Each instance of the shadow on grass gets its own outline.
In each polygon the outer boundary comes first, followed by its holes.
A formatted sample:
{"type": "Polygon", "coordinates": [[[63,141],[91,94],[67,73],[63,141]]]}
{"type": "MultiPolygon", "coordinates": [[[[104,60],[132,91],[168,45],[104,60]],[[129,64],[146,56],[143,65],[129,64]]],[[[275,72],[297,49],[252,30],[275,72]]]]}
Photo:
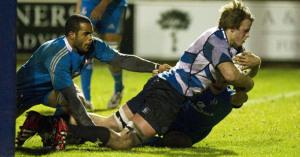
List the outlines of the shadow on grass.
{"type": "Polygon", "coordinates": [[[54,152],[56,152],[52,149],[38,148],[35,147],[31,148],[23,147],[19,147],[21,148],[16,148],[15,151],[18,152],[28,155],[33,155],[37,156],[42,155],[50,154],[54,152]]]}
{"type": "MultiPolygon", "coordinates": [[[[93,153],[99,152],[101,155],[110,154],[110,155],[115,153],[119,155],[122,153],[130,155],[152,155],[163,156],[174,157],[178,156],[191,157],[199,157],[197,156],[205,157],[230,156],[237,156],[238,154],[231,150],[221,149],[209,147],[194,147],[182,149],[176,148],[168,148],[146,147],[142,147],[134,148],[130,150],[113,150],[109,148],[93,146],[86,146],[83,145],[79,146],[73,146],[67,147],[67,149],[61,152],[76,152],[76,151],[84,153],[84,152],[93,153]]],[[[17,148],[16,151],[17,152],[23,153],[27,155],[36,155],[34,156],[50,154],[55,152],[57,152],[49,149],[35,148],[17,148]]]]}
{"type": "Polygon", "coordinates": [[[235,152],[231,150],[221,149],[209,147],[194,147],[181,149],[177,148],[168,148],[148,147],[142,147],[134,148],[130,150],[113,150],[109,148],[89,147],[81,147],[79,151],[77,147],[71,147],[64,151],[70,152],[69,151],[92,152],[98,152],[105,156],[106,153],[111,154],[115,153],[119,155],[121,153],[127,154],[130,155],[139,155],[143,156],[148,155],[165,156],[172,157],[180,156],[189,157],[199,157],[199,156],[203,157],[207,157],[228,156],[235,156],[239,155],[235,152]]]}

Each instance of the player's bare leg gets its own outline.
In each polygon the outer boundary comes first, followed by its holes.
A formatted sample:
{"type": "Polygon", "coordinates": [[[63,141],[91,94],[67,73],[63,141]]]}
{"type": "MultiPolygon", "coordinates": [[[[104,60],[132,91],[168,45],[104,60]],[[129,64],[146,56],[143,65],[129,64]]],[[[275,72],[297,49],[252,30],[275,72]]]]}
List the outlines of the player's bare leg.
{"type": "Polygon", "coordinates": [[[127,127],[124,128],[121,132],[117,133],[113,131],[111,131],[109,140],[108,141],[106,145],[107,146],[114,149],[128,149],[141,144],[149,138],[155,135],[157,133],[156,132],[152,127],[143,117],[138,114],[136,114],[132,117],[132,121],[128,123],[127,127]]]}
{"type": "MultiPolygon", "coordinates": [[[[89,115],[96,126],[101,126],[109,128],[117,132],[118,132],[122,131],[129,121],[131,121],[134,115],[133,114],[127,105],[128,104],[125,104],[115,113],[112,115],[108,117],[105,117],[97,114],[91,113],[89,113],[89,115]]],[[[73,120],[71,123],[71,124],[76,125],[73,120]]]]}

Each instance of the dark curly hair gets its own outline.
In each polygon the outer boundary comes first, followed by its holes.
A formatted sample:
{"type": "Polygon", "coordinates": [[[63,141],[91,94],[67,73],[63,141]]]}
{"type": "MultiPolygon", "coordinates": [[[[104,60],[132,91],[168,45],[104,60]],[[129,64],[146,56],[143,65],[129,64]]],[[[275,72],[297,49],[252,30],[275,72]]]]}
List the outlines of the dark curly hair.
{"type": "Polygon", "coordinates": [[[65,33],[66,37],[69,33],[69,32],[73,32],[77,33],[79,31],[80,27],[80,23],[90,23],[92,26],[92,24],[89,18],[85,16],[77,14],[73,15],[71,15],[67,20],[65,26],[65,33]]]}

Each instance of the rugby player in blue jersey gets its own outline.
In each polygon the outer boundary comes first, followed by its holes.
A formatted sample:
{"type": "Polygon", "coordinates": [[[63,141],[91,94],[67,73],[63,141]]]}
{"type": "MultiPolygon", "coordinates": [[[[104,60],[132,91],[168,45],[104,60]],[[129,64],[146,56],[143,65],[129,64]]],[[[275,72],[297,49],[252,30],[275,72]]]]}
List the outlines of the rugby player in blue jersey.
{"type": "MultiPolygon", "coordinates": [[[[62,105],[65,111],[67,112],[76,120],[77,124],[85,126],[93,126],[94,124],[88,115],[84,107],[85,100],[78,91],[75,86],[72,79],[76,76],[79,75],[84,64],[89,58],[95,58],[102,62],[117,65],[127,70],[139,72],[151,72],[156,69],[163,71],[170,67],[166,64],[162,65],[143,59],[133,55],[126,55],[118,52],[110,47],[100,39],[92,36],[93,28],[91,21],[87,17],[80,15],[72,15],[67,21],[65,27],[65,35],[46,42],[39,47],[25,64],[23,64],[17,72],[17,117],[33,106],[39,104],[43,104],[49,106],[54,107],[58,104],[62,105]]],[[[38,119],[36,114],[29,114],[24,124],[20,128],[20,132],[17,139],[18,146],[21,146],[25,140],[33,135],[37,132],[37,121],[38,119]]],[[[58,143],[54,143],[55,147],[59,144],[58,143]]]]}
{"type": "MultiPolygon", "coordinates": [[[[94,25],[95,31],[99,36],[103,40],[113,48],[119,49],[120,43],[122,39],[123,23],[125,19],[125,13],[127,4],[127,0],[77,0],[76,12],[89,17],[94,25]]],[[[123,92],[122,93],[124,86],[122,80],[122,71],[120,67],[116,65],[109,65],[109,69],[113,77],[115,83],[114,86],[114,93],[113,95],[107,104],[107,108],[113,108],[117,107],[120,103],[122,98],[123,92]]],[[[93,60],[89,59],[86,63],[82,70],[81,75],[81,79],[82,91],[87,101],[86,107],[93,110],[93,105],[91,102],[91,89],[90,87],[93,68],[93,60]]]]}

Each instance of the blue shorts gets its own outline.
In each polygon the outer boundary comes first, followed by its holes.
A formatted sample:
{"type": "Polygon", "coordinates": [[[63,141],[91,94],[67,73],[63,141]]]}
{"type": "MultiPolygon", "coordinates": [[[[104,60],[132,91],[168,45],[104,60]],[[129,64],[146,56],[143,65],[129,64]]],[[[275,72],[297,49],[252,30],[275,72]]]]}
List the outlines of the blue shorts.
{"type": "MultiPolygon", "coordinates": [[[[125,6],[120,6],[120,5],[113,2],[109,4],[109,5],[106,9],[101,19],[102,20],[96,21],[92,20],[93,25],[94,24],[96,32],[102,34],[111,33],[116,34],[120,34],[124,15],[123,14],[126,8],[125,6]]],[[[98,3],[89,1],[90,0],[82,0],[81,9],[81,14],[86,16],[89,17],[92,11],[98,3]]]]}

